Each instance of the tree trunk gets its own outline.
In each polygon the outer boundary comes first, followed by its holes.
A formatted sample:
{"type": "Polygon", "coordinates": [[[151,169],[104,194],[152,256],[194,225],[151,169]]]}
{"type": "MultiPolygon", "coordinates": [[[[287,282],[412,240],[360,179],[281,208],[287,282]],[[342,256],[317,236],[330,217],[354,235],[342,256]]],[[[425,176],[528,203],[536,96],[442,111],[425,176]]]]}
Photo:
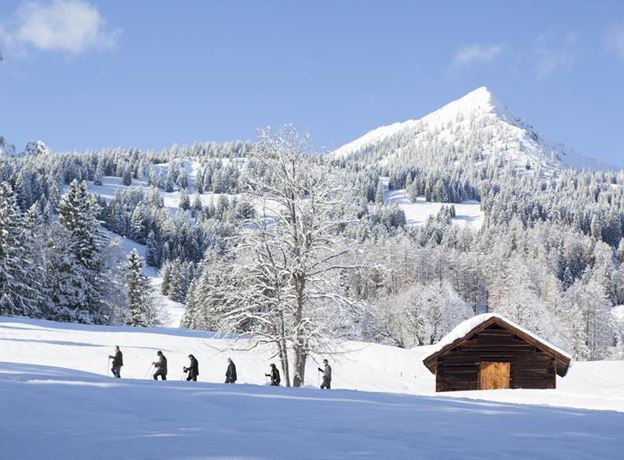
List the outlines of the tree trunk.
{"type": "Polygon", "coordinates": [[[278,341],[278,345],[279,355],[282,371],[283,378],[286,386],[290,388],[289,362],[287,345],[282,335],[282,338],[278,341]]]}
{"type": "Polygon", "coordinates": [[[296,329],[294,348],[295,356],[295,372],[298,373],[300,385],[303,386],[305,381],[305,367],[307,355],[307,342],[305,338],[305,326],[303,323],[304,299],[305,276],[298,273],[293,276],[293,283],[295,287],[296,296],[295,301],[295,320],[294,322],[296,329]]]}

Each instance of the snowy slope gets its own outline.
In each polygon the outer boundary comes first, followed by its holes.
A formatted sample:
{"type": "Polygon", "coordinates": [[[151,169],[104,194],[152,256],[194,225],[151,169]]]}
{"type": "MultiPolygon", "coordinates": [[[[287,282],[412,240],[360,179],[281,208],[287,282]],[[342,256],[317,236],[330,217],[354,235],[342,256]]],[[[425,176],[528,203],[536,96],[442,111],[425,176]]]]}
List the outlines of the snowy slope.
{"type": "MultiPolygon", "coordinates": [[[[443,206],[449,206],[449,203],[433,202],[426,201],[424,197],[419,197],[415,202],[408,198],[404,189],[387,191],[384,198],[385,204],[392,205],[396,205],[405,212],[407,226],[424,225],[429,217],[438,214],[443,206]]],[[[475,229],[479,229],[483,223],[483,213],[481,210],[479,202],[472,200],[468,200],[462,203],[453,203],[456,210],[456,216],[451,220],[455,223],[461,226],[468,226],[475,229]]]]}
{"type": "MultiPolygon", "coordinates": [[[[261,346],[248,351],[248,343],[197,331],[161,328],[151,329],[78,325],[20,318],[0,317],[0,362],[58,367],[73,372],[77,371],[104,376],[108,373],[107,357],[115,345],[120,345],[124,351],[125,365],[121,373],[124,378],[142,379],[150,375],[149,364],[153,361],[157,350],[162,350],[169,359],[170,379],[177,380],[181,378],[181,367],[187,363],[187,353],[193,353],[200,361],[200,381],[218,383],[223,381],[227,356],[232,357],[238,366],[240,383],[261,384],[265,382],[264,373],[271,361],[272,349],[261,346]]],[[[330,357],[334,370],[334,387],[343,389],[435,395],[435,377],[422,365],[422,359],[434,351],[432,347],[419,347],[407,350],[383,345],[357,342],[346,342],[335,347],[335,353],[330,357]]],[[[618,362],[574,362],[565,378],[558,378],[556,390],[505,390],[453,393],[445,395],[535,404],[550,404],[559,406],[624,411],[624,361],[618,362]]],[[[307,369],[307,384],[318,384],[316,368],[322,357],[313,356],[307,369]]]]}
{"type": "Polygon", "coordinates": [[[529,125],[513,114],[501,103],[496,99],[486,87],[481,87],[423,117],[376,128],[357,139],[335,150],[332,154],[335,158],[349,159],[366,150],[379,153],[383,157],[382,161],[387,161],[393,156],[407,149],[416,149],[428,146],[439,145],[442,141],[448,146],[452,145],[467,155],[477,153],[486,158],[500,158],[515,165],[520,170],[530,164],[533,170],[539,166],[544,173],[552,173],[554,169],[569,167],[579,169],[604,169],[609,168],[594,160],[582,157],[569,148],[546,140],[529,125]]]}
{"type": "MultiPolygon", "coordinates": [[[[272,388],[263,385],[271,351],[261,348],[242,352],[243,344],[198,332],[175,329],[139,329],[80,325],[1,317],[0,322],[0,410],[3,422],[0,426],[0,458],[92,459],[153,458],[383,458],[402,459],[425,458],[617,458],[624,445],[621,429],[624,425],[624,362],[576,363],[557,391],[514,390],[443,394],[433,394],[434,379],[420,361],[431,349],[408,350],[353,342],[345,344],[338,355],[331,356],[336,390],[272,388]],[[149,364],[159,348],[169,357],[169,382],[145,381],[150,372],[149,364]],[[122,346],[125,364],[121,381],[104,376],[108,370],[107,356],[116,343],[122,346]],[[188,352],[200,358],[200,383],[179,382],[188,352]],[[238,364],[239,385],[222,384],[227,355],[238,364]],[[607,409],[615,411],[603,411],[508,404],[513,402],[607,409]]],[[[308,367],[309,383],[316,384],[315,362],[308,367]]]]}

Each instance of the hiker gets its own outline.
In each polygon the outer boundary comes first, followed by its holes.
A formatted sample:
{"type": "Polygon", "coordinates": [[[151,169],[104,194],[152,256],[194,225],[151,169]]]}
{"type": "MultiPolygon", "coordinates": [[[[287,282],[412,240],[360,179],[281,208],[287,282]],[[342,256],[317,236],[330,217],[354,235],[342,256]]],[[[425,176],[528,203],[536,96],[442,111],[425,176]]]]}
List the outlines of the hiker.
{"type": "Polygon", "coordinates": [[[302,384],[300,375],[298,374],[300,373],[295,373],[294,377],[293,378],[293,386],[296,387],[301,387],[302,384]]]}
{"type": "Polygon", "coordinates": [[[156,371],[153,375],[153,380],[158,380],[159,375],[164,382],[166,380],[167,370],[167,360],[162,351],[157,351],[158,360],[152,363],[156,367],[156,371]]]}
{"type": "Polygon", "coordinates": [[[225,383],[229,384],[233,384],[236,382],[237,378],[236,366],[235,365],[231,358],[228,358],[228,366],[225,374],[226,378],[225,383]]]}
{"type": "Polygon", "coordinates": [[[193,354],[189,354],[188,357],[190,361],[190,363],[188,367],[184,367],[183,369],[185,373],[188,373],[186,380],[187,381],[197,381],[197,377],[199,374],[199,368],[197,359],[195,358],[193,354]]]}
{"type": "Polygon", "coordinates": [[[116,346],[114,355],[109,355],[109,360],[112,359],[112,366],[111,371],[115,378],[120,378],[120,372],[123,365],[123,355],[121,351],[119,346],[116,346]]]}
{"type": "Polygon", "coordinates": [[[328,360],[324,358],[323,362],[324,368],[318,368],[318,371],[323,373],[322,379],[322,383],[320,387],[322,389],[331,389],[332,370],[330,365],[328,364],[328,360]]]}
{"type": "Polygon", "coordinates": [[[273,386],[279,386],[281,381],[279,371],[274,363],[270,364],[271,369],[270,374],[265,374],[266,377],[270,377],[270,385],[273,386]]]}

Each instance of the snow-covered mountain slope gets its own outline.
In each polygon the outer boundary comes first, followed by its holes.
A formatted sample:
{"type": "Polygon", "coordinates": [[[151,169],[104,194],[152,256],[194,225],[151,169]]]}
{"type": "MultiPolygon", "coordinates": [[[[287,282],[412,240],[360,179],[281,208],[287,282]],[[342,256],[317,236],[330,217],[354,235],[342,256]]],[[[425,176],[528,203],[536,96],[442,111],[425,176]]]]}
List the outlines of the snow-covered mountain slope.
{"type": "Polygon", "coordinates": [[[15,146],[9,143],[4,137],[0,136],[0,156],[5,155],[15,155],[15,146]]]}
{"type": "MultiPolygon", "coordinates": [[[[341,353],[329,357],[334,369],[333,390],[274,388],[263,386],[272,353],[266,346],[244,351],[245,343],[188,330],[90,326],[0,316],[0,458],[38,459],[43,458],[155,458],[394,458],[616,458],[624,447],[621,429],[624,423],[624,362],[575,363],[556,390],[511,390],[434,394],[434,377],[422,366],[422,358],[432,350],[426,346],[410,350],[347,341],[340,349],[341,353]],[[156,351],[161,349],[169,360],[169,379],[166,383],[148,380],[156,351]],[[121,381],[104,375],[109,373],[108,356],[117,343],[125,353],[121,381]],[[198,383],[180,382],[188,352],[199,358],[200,374],[198,383]],[[228,355],[237,363],[239,382],[235,385],[222,385],[228,355]],[[588,412],[580,406],[606,410],[588,412]]],[[[307,370],[308,384],[316,385],[316,364],[313,360],[307,370]]]]}
{"type": "Polygon", "coordinates": [[[399,155],[414,156],[430,156],[433,163],[441,153],[460,163],[469,160],[479,163],[489,161],[498,166],[509,163],[519,170],[538,169],[547,174],[558,168],[603,169],[608,167],[594,160],[582,157],[567,147],[550,142],[535,131],[533,127],[514,115],[501,103],[492,94],[486,87],[481,87],[421,118],[379,127],[334,151],[331,155],[338,159],[344,159],[364,157],[386,162],[399,155]]]}

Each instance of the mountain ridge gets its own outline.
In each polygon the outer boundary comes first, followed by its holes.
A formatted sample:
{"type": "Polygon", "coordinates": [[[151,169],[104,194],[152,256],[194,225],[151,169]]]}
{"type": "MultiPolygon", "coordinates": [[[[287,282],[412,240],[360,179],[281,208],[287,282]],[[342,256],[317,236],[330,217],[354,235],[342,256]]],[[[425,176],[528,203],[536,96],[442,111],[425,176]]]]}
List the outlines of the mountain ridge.
{"type": "Polygon", "coordinates": [[[379,127],[336,149],[330,155],[336,159],[344,159],[355,158],[364,152],[369,153],[380,150],[377,154],[377,160],[385,162],[408,149],[422,150],[422,147],[431,150],[442,142],[449,148],[454,148],[480,160],[488,157],[495,162],[512,162],[518,170],[535,168],[552,173],[556,170],[569,168],[594,170],[615,169],[596,160],[582,156],[569,147],[550,141],[535,130],[533,126],[514,114],[485,86],[482,86],[418,119],[412,119],[379,127]]]}

